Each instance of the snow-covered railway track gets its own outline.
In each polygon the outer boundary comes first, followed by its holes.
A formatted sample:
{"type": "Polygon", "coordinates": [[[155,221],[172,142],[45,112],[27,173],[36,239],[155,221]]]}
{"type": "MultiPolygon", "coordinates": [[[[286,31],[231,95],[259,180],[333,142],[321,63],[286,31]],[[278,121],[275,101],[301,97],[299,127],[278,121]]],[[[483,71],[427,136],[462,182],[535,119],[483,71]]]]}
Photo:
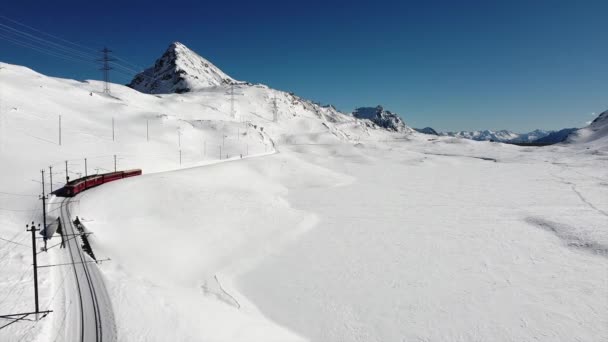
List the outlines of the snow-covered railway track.
{"type": "MultiPolygon", "coordinates": [[[[110,301],[104,286],[103,281],[95,264],[91,264],[92,259],[83,251],[79,238],[68,238],[66,244],[73,268],[74,288],[67,292],[72,303],[77,303],[78,310],[72,310],[71,322],[67,323],[69,327],[65,337],[65,341],[98,342],[116,340],[113,314],[110,301]]],[[[71,198],[65,198],[61,206],[61,219],[67,236],[75,236],[78,232],[73,223],[70,211],[71,198]]]]}

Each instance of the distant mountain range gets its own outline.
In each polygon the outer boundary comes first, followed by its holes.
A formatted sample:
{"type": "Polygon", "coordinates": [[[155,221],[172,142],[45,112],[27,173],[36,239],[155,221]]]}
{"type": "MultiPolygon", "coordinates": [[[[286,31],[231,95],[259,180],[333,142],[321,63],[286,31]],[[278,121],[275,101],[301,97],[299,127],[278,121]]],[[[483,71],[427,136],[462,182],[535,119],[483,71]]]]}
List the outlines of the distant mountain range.
{"type": "Polygon", "coordinates": [[[435,135],[437,136],[440,134],[434,130],[434,129],[430,127],[426,127],[424,128],[414,128],[414,130],[420,133],[431,135],[435,135]]]}
{"type": "Polygon", "coordinates": [[[578,128],[567,128],[558,131],[554,131],[549,134],[546,136],[533,141],[534,143],[543,144],[553,144],[562,142],[572,133],[578,130],[576,129],[578,128]]]}
{"type": "Polygon", "coordinates": [[[577,130],[576,128],[568,128],[557,131],[537,129],[533,131],[525,133],[518,133],[507,130],[491,131],[493,130],[463,131],[437,133],[432,127],[426,127],[424,128],[415,130],[421,133],[433,135],[457,137],[479,141],[490,141],[508,143],[528,143],[551,144],[562,142],[573,132],[577,130]]]}

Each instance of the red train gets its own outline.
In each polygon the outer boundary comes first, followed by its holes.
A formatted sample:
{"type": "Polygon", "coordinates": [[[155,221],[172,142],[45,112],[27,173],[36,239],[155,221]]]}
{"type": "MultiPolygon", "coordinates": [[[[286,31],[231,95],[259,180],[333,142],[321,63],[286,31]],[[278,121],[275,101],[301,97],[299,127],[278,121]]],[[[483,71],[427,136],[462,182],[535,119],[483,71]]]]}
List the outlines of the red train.
{"type": "Polygon", "coordinates": [[[92,175],[74,180],[69,182],[62,188],[55,191],[56,196],[68,197],[72,197],[83,191],[96,186],[106,183],[124,178],[142,175],[142,169],[134,169],[132,170],[120,171],[103,174],[92,175]]]}

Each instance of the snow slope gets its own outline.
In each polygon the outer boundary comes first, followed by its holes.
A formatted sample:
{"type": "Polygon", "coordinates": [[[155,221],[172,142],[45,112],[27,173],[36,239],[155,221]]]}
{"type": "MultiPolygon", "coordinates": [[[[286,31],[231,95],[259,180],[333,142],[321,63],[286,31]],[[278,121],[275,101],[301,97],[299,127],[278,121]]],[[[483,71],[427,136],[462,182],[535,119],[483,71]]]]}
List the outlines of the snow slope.
{"type": "MultiPolygon", "coordinates": [[[[530,148],[411,133],[395,133],[278,90],[244,84],[235,86],[234,115],[230,109],[229,85],[209,87],[181,94],[149,95],[115,84],[111,98],[98,93],[102,84],[49,78],[22,67],[4,64],[0,74],[0,238],[1,265],[0,308],[7,311],[30,310],[32,301],[29,235],[23,232],[23,223],[39,219],[39,169],[53,165],[55,187],[62,184],[64,160],[68,160],[71,177],[83,172],[85,156],[90,173],[113,169],[113,155],[118,155],[118,169],[142,167],[145,175],[104,185],[78,196],[72,210],[94,234],[90,239],[96,255],[113,259],[98,266],[112,301],[119,341],[387,341],[408,340],[441,341],[602,340],[608,336],[607,268],[608,160],[604,146],[571,145],[530,148]],[[58,114],[62,114],[63,145],[57,145],[58,114]],[[275,98],[278,109],[277,121],[272,118],[275,98]],[[111,117],[115,118],[115,141],[111,129],[111,117]]],[[[0,331],[0,341],[69,341],[70,320],[63,319],[74,304],[66,300],[62,290],[72,290],[62,268],[41,271],[41,306],[56,312],[38,323],[25,321],[0,331]]],[[[40,255],[40,264],[56,262],[66,250],[53,249],[40,255]]],[[[52,204],[49,209],[51,219],[57,210],[52,204]]]]}
{"type": "MultiPolygon", "coordinates": [[[[68,161],[68,176],[73,179],[85,173],[85,157],[88,174],[106,172],[114,169],[116,159],[117,169],[142,168],[145,174],[203,165],[275,152],[277,144],[304,144],[355,141],[363,137],[385,136],[383,132],[362,121],[340,113],[331,107],[321,107],[291,94],[270,89],[264,86],[236,85],[235,90],[243,95],[235,96],[233,114],[228,94],[229,86],[220,86],[183,94],[147,95],[121,85],[112,85],[112,96],[98,92],[104,87],[100,82],[67,80],[48,77],[23,67],[2,63],[0,71],[0,205],[0,267],[4,276],[0,290],[0,306],[2,312],[31,311],[33,300],[31,262],[29,236],[23,232],[23,226],[33,220],[41,222],[40,203],[37,198],[40,191],[40,170],[52,168],[54,190],[65,182],[65,161],[68,161]],[[275,102],[277,108],[276,123],[272,112],[275,102]],[[59,123],[60,119],[62,135],[59,145],[59,123]]],[[[0,341],[32,340],[36,337],[69,341],[69,335],[65,327],[65,315],[76,302],[62,302],[66,297],[61,295],[66,274],[47,268],[40,271],[41,309],[56,309],[56,315],[37,324],[26,321],[0,330],[0,341]]],[[[222,310],[232,319],[240,320],[256,327],[267,340],[276,335],[279,340],[292,335],[258,314],[241,314],[222,307],[216,310],[209,304],[207,314],[219,317],[222,310]]],[[[220,340],[239,332],[225,330],[225,325],[205,326],[205,333],[200,338],[220,340]]],[[[54,249],[40,255],[39,264],[56,263],[63,259],[61,250],[54,249]]],[[[50,204],[49,209],[49,223],[58,216],[59,205],[50,204]]],[[[119,323],[119,336],[127,334],[130,328],[119,323]]],[[[51,187],[47,171],[45,180],[47,192],[51,187]]],[[[252,330],[244,328],[243,334],[253,334],[252,330]]],[[[102,264],[102,274],[107,275],[102,264]]]]}

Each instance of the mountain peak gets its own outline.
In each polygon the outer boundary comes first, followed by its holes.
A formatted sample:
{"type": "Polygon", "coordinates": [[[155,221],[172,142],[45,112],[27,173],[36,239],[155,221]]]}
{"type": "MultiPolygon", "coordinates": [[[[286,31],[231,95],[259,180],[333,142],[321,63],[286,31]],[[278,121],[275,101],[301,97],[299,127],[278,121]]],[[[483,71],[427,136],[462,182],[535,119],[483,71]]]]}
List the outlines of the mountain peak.
{"type": "Polygon", "coordinates": [[[237,82],[210,62],[196,53],[183,44],[176,41],[169,45],[167,49],[160,58],[156,60],[154,65],[141,73],[137,74],[128,86],[141,92],[153,94],[174,93],[182,93],[191,91],[197,89],[232,84],[237,82]]]}

